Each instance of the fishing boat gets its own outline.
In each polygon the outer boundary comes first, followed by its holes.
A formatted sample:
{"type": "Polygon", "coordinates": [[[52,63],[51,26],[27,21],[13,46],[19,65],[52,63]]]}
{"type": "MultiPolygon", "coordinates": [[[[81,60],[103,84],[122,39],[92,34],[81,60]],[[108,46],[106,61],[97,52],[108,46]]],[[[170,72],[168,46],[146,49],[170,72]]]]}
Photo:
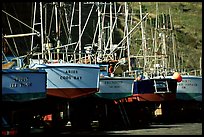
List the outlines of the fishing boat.
{"type": "MultiPolygon", "coordinates": [[[[175,101],[176,99],[177,87],[177,83],[179,83],[177,79],[171,79],[167,77],[162,76],[152,77],[145,77],[141,72],[140,75],[137,77],[136,78],[134,82],[133,95],[127,99],[126,100],[127,102],[140,101],[144,102],[142,101],[152,102],[152,104],[159,104],[162,102],[175,101]]],[[[133,74],[136,75],[138,75],[138,70],[137,72],[136,70],[137,74],[133,74]]],[[[139,71],[141,71],[140,69],[139,71]]],[[[134,73],[133,71],[132,73],[134,73]]],[[[173,77],[172,75],[171,77],[173,77]]]]}
{"type": "MultiPolygon", "coordinates": [[[[28,69],[46,72],[46,84],[40,81],[40,74],[34,81],[32,78],[32,82],[43,84],[46,88],[46,99],[38,104],[38,108],[37,111],[29,111],[33,113],[37,113],[41,117],[52,114],[52,125],[65,125],[71,119],[73,126],[75,122],[77,124],[82,123],[84,121],[74,122],[73,117],[76,116],[77,118],[82,117],[88,117],[86,114],[82,113],[83,109],[89,107],[87,106],[92,103],[90,100],[86,101],[87,105],[81,104],[77,107],[76,104],[81,102],[84,98],[99,91],[99,75],[100,69],[98,65],[94,64],[84,64],[78,61],[81,59],[78,59],[82,54],[78,52],[81,41],[82,34],[79,34],[79,40],[76,35],[75,40],[71,40],[73,34],[71,31],[73,26],[73,13],[71,17],[69,12],[76,12],[75,11],[75,2],[66,3],[62,2],[54,2],[48,3],[37,2],[33,3],[28,3],[32,8],[32,17],[31,15],[32,20],[31,27],[8,13],[4,11],[5,14],[21,23],[31,30],[33,32],[25,33],[29,30],[23,32],[23,34],[9,35],[4,36],[4,38],[19,37],[25,36],[29,37],[30,49],[24,57],[26,58],[24,61],[23,66],[28,69]],[[75,109],[80,109],[80,114],[79,112],[75,109]],[[68,9],[70,8],[74,9],[71,11],[68,9]],[[72,42],[76,40],[77,38],[78,42],[72,42]],[[74,55],[75,59],[71,59],[74,55]],[[59,120],[64,119],[61,121],[59,120]]],[[[36,84],[32,91],[41,87],[36,84]]],[[[77,20],[81,21],[80,16],[77,20]]],[[[79,26],[79,31],[82,29],[79,26]]],[[[81,26],[81,24],[77,25],[81,26]]]]}
{"type": "Polygon", "coordinates": [[[44,70],[40,70],[22,69],[18,69],[20,70],[14,69],[3,69],[1,70],[2,74],[2,101],[17,102],[23,102],[41,99],[45,99],[46,97],[46,88],[47,74],[44,70]]]}
{"type": "Polygon", "coordinates": [[[182,75],[182,81],[178,84],[177,89],[177,94],[176,98],[180,100],[193,100],[202,102],[202,77],[200,76],[194,76],[186,75],[182,75]]]}
{"type": "MultiPolygon", "coordinates": [[[[70,29],[72,28],[66,28],[60,29],[60,25],[62,25],[63,21],[69,17],[67,16],[63,16],[68,14],[66,9],[63,14],[60,10],[66,6],[65,3],[58,3],[53,2],[53,3],[35,3],[35,9],[40,5],[40,10],[44,12],[42,13],[47,15],[45,19],[42,15],[40,15],[41,21],[41,28],[40,32],[42,40],[41,43],[42,51],[38,52],[38,57],[34,56],[33,58],[30,58],[29,68],[36,68],[47,71],[47,92],[48,96],[61,97],[59,98],[72,99],[82,97],[98,92],[99,88],[99,72],[100,70],[98,65],[94,64],[86,64],[78,62],[78,64],[76,60],[72,61],[68,60],[69,56],[78,56],[76,57],[83,56],[76,53],[76,51],[70,52],[68,54],[67,50],[68,46],[78,46],[77,42],[73,43],[66,43],[62,40],[67,36],[63,33],[66,33],[66,29],[70,29]],[[50,29],[56,30],[56,39],[53,43],[48,41],[51,39],[50,34],[45,33],[47,26],[43,27],[43,23],[48,21],[49,17],[51,18],[55,18],[56,22],[50,24],[50,29]],[[46,11],[52,10],[55,11],[55,17],[53,13],[51,17],[46,11]],[[49,6],[43,8],[42,5],[45,5],[48,4],[49,6]],[[52,28],[54,24],[57,28],[52,28]]],[[[75,10],[75,3],[72,3],[73,9],[73,13],[75,10]]],[[[35,20],[32,21],[34,22],[33,29],[35,26],[35,20]]],[[[67,24],[67,27],[70,25],[71,24],[67,24]]],[[[35,10],[34,13],[38,13],[35,10]]],[[[78,42],[80,44],[80,38],[78,42]]],[[[81,18],[78,19],[81,20],[81,18]]],[[[66,34],[69,35],[71,34],[66,34]]]]}
{"type": "MultiPolygon", "coordinates": [[[[176,97],[177,100],[190,101],[197,101],[202,102],[202,78],[201,76],[187,75],[182,75],[182,81],[177,84],[177,88],[176,97]]],[[[168,76],[166,77],[168,78],[172,78],[174,77],[168,76]]]]}
{"type": "MultiPolygon", "coordinates": [[[[141,46],[135,55],[129,55],[128,61],[130,65],[128,71],[124,71],[124,76],[129,76],[131,75],[135,77],[133,92],[133,95],[129,97],[121,99],[121,102],[124,102],[129,120],[132,126],[149,125],[150,121],[158,117],[160,117],[165,120],[170,120],[173,115],[172,106],[175,104],[173,103],[176,99],[177,81],[178,80],[165,78],[163,76],[164,71],[165,73],[167,67],[168,69],[167,62],[167,58],[165,39],[166,35],[164,31],[160,34],[162,37],[161,39],[157,39],[157,33],[151,36],[148,36],[148,32],[147,27],[144,27],[148,19],[143,14],[142,7],[142,3],[139,2],[140,14],[141,35],[138,35],[138,39],[142,41],[138,46],[142,45],[141,46]],[[152,43],[146,39],[150,39],[154,38],[152,43]],[[163,78],[155,78],[154,75],[163,77],[163,78]],[[157,54],[158,50],[160,53],[160,49],[162,54],[157,54]],[[161,49],[157,47],[159,44],[162,48],[161,49]],[[151,49],[151,45],[154,45],[153,49],[151,49]]],[[[158,28],[157,23],[156,24],[156,28],[158,28]]],[[[165,24],[163,27],[165,28],[165,24]]],[[[148,13],[145,14],[148,15],[148,13]]]]}
{"type": "MultiPolygon", "coordinates": [[[[1,69],[2,75],[2,101],[5,102],[32,102],[32,101],[45,99],[47,96],[47,92],[46,88],[47,84],[47,73],[43,70],[32,69],[26,68],[23,67],[23,62],[24,58],[11,56],[12,55],[6,55],[6,51],[4,49],[2,52],[2,71],[1,69]]],[[[7,46],[3,45],[3,49],[7,46]]]]}
{"type": "MultiPolygon", "coordinates": [[[[202,76],[190,75],[181,75],[182,79],[181,82],[178,82],[177,87],[176,98],[173,109],[174,114],[176,114],[174,118],[177,121],[201,121],[202,117],[201,110],[202,112],[202,76]]],[[[170,79],[174,79],[174,77],[170,76],[165,76],[170,79]]]]}
{"type": "MultiPolygon", "coordinates": [[[[14,60],[19,60],[19,58],[17,58],[12,61],[2,61],[2,68],[1,72],[2,76],[2,110],[2,119],[4,119],[4,117],[8,125],[7,130],[9,131],[6,131],[7,135],[17,134],[18,135],[22,133],[29,132],[30,126],[33,125],[29,122],[33,120],[33,118],[37,116],[40,109],[41,103],[42,103],[46,100],[47,96],[47,73],[43,70],[24,68],[19,68],[14,60]],[[13,131],[11,130],[15,128],[15,132],[10,132],[9,130],[13,131]]],[[[3,132],[5,129],[1,131],[3,132]]]]}
{"type": "Polygon", "coordinates": [[[95,65],[87,64],[67,63],[57,63],[55,64],[36,64],[31,68],[37,68],[41,70],[45,70],[47,73],[47,94],[50,96],[54,96],[63,98],[72,99],[92,94],[98,91],[99,89],[99,66],[95,65]]]}
{"type": "Polygon", "coordinates": [[[109,72],[108,71],[109,65],[105,64],[101,65],[100,66],[100,71],[101,75],[100,80],[100,87],[99,92],[96,93],[97,96],[101,98],[111,99],[113,100],[117,100],[126,97],[131,96],[133,93],[133,88],[134,78],[132,77],[122,77],[116,76],[118,77],[113,77],[109,76],[109,72]]]}
{"type": "Polygon", "coordinates": [[[145,79],[137,81],[134,82],[134,87],[133,96],[129,99],[135,99],[139,101],[158,101],[158,102],[162,101],[166,101],[175,100],[176,94],[177,85],[177,81],[174,79],[160,79],[152,78],[150,79],[145,79]]]}

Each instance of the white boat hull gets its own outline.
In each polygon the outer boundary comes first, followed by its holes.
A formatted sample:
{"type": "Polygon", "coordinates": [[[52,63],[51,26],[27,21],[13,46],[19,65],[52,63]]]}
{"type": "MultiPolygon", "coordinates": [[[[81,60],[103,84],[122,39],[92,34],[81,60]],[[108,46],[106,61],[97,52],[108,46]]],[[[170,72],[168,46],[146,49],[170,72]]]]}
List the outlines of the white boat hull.
{"type": "Polygon", "coordinates": [[[101,77],[100,80],[100,88],[98,93],[96,93],[97,96],[102,98],[111,99],[119,99],[130,96],[133,94],[133,90],[134,78],[126,77],[101,77]]]}
{"type": "Polygon", "coordinates": [[[197,76],[193,76],[183,75],[182,77],[182,81],[180,82],[178,82],[177,87],[177,98],[183,100],[194,100],[203,102],[202,101],[202,77],[197,76]]]}
{"type": "MultiPolygon", "coordinates": [[[[176,97],[178,100],[191,101],[195,100],[196,101],[201,101],[202,103],[202,77],[198,76],[188,75],[182,75],[182,81],[177,83],[177,92],[176,97]]],[[[166,76],[166,78],[174,78],[171,76],[166,76]]]]}
{"type": "Polygon", "coordinates": [[[98,65],[85,64],[67,63],[56,63],[54,64],[37,64],[32,67],[42,69],[47,72],[47,83],[48,95],[54,96],[71,99],[88,95],[99,91],[99,72],[100,70],[98,65]]]}

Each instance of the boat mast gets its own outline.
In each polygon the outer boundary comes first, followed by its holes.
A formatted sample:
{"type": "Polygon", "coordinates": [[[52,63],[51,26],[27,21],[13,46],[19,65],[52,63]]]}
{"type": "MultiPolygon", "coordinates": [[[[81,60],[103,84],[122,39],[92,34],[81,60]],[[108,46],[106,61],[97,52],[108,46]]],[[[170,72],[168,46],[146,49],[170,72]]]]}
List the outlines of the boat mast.
{"type": "Polygon", "coordinates": [[[126,32],[125,32],[127,36],[127,42],[126,40],[127,45],[128,55],[128,66],[129,72],[131,72],[131,68],[130,65],[131,67],[130,62],[130,47],[128,33],[128,6],[126,1],[125,3],[125,24],[126,32]]]}
{"type": "MultiPolygon", "coordinates": [[[[15,48],[16,48],[16,52],[18,57],[19,55],[18,50],[14,39],[13,38],[15,37],[19,37],[32,36],[33,37],[35,35],[40,36],[40,32],[39,32],[33,28],[21,21],[8,13],[3,10],[1,11],[6,14],[6,17],[8,21],[8,23],[11,33],[14,33],[12,31],[8,17],[9,15],[11,17],[20,23],[31,29],[32,29],[32,33],[19,34],[7,35],[2,36],[5,38],[12,38],[15,48]]],[[[13,53],[16,57],[16,54],[14,52],[13,53]]],[[[31,50],[32,52],[32,48],[31,46],[31,50]]],[[[7,40],[6,41],[7,43],[7,40]]]]}
{"type": "MultiPolygon", "coordinates": [[[[80,33],[79,39],[76,45],[74,52],[74,56],[76,59],[76,51],[79,45],[79,42],[81,45],[81,38],[83,34],[89,20],[92,12],[93,10],[94,4],[93,4],[90,11],[84,26],[81,32],[80,33]]],[[[79,61],[81,61],[80,59],[79,61]]],[[[79,25],[78,24],[78,26],[79,26],[79,25]]],[[[81,25],[80,24],[80,26],[81,26],[81,25]]]]}
{"type": "MultiPolygon", "coordinates": [[[[73,22],[75,10],[75,6],[76,2],[74,2],[72,8],[71,18],[70,23],[69,34],[69,38],[68,39],[69,43],[68,44],[72,42],[72,36],[71,38],[72,31],[72,27],[76,26],[72,24],[74,23],[73,22]]],[[[72,56],[74,58],[74,62],[75,62],[76,56],[75,54],[72,56]]],[[[68,56],[66,53],[67,59],[68,62],[68,56]]],[[[72,58],[69,60],[71,61],[72,58]]],[[[67,48],[66,52],[68,50],[67,48]]]]}
{"type": "Polygon", "coordinates": [[[176,55],[175,57],[176,53],[175,40],[173,30],[173,26],[172,19],[170,11],[170,7],[169,10],[170,19],[171,29],[172,38],[173,50],[173,61],[174,67],[172,68],[177,69],[176,62],[176,55]]]}
{"type": "Polygon", "coordinates": [[[163,41],[162,50],[162,65],[163,69],[166,68],[167,68],[167,62],[166,55],[167,57],[166,48],[166,30],[165,21],[164,12],[163,14],[163,28],[162,37],[163,41]]]}
{"type": "Polygon", "coordinates": [[[111,50],[113,45],[112,40],[112,30],[113,26],[112,17],[112,2],[110,2],[110,48],[111,50]]]}
{"type": "MultiPolygon", "coordinates": [[[[108,54],[110,55],[106,54],[106,50],[108,49],[108,45],[110,48],[109,48],[111,53],[113,49],[114,48],[113,43],[111,39],[112,39],[113,31],[115,27],[117,24],[117,18],[118,18],[117,14],[120,12],[122,5],[120,5],[120,8],[119,6],[117,13],[115,8],[115,19],[113,25],[111,22],[110,25],[110,35],[107,42],[106,41],[106,45],[104,49],[103,57],[108,55],[109,56],[111,55],[111,54],[108,54]],[[109,46],[109,42],[110,42],[110,46],[109,46]]],[[[114,58],[116,59],[116,54],[115,52],[114,58]]],[[[113,18],[111,13],[110,17],[111,15],[111,18],[113,18]]],[[[112,55],[114,54],[112,52],[112,54],[112,55]]],[[[116,6],[115,7],[116,9],[116,6]]]]}
{"type": "Polygon", "coordinates": [[[100,15],[101,15],[100,11],[101,13],[100,8],[100,2],[97,2],[98,8],[98,25],[99,23],[98,27],[99,25],[98,29],[99,27],[98,31],[99,29],[98,34],[98,40],[99,54],[99,58],[103,57],[102,56],[102,50],[101,37],[101,24],[100,15]]]}
{"type": "Polygon", "coordinates": [[[78,42],[79,46],[79,61],[81,61],[81,2],[79,2],[79,44],[78,42]]]}
{"type": "Polygon", "coordinates": [[[41,38],[42,52],[42,59],[44,59],[44,49],[45,51],[44,47],[44,43],[43,30],[43,16],[42,12],[43,8],[42,6],[42,2],[40,2],[40,14],[41,24],[40,22],[41,26],[41,38]]]}
{"type": "MultiPolygon", "coordinates": [[[[143,20],[141,23],[142,39],[142,47],[143,51],[144,61],[143,69],[145,72],[146,68],[146,61],[147,63],[146,58],[146,48],[147,50],[146,45],[146,40],[144,31],[143,20]]],[[[139,2],[140,8],[140,18],[142,21],[142,7],[141,2],[139,2]]]]}
{"type": "Polygon", "coordinates": [[[157,62],[157,37],[158,23],[158,4],[156,1],[156,17],[155,21],[156,19],[155,24],[155,28],[154,41],[154,45],[155,43],[154,48],[154,53],[155,57],[154,66],[154,70],[155,72],[153,73],[157,74],[157,70],[158,71],[156,66],[157,62]]]}
{"type": "MultiPolygon", "coordinates": [[[[36,3],[35,1],[34,10],[33,15],[34,13],[33,20],[33,26],[32,33],[34,33],[35,20],[36,12],[36,3]]],[[[34,36],[32,34],[31,41],[31,49],[30,50],[34,49],[33,48],[33,42],[34,36]]]]}
{"type": "Polygon", "coordinates": [[[59,60],[59,49],[58,48],[60,47],[59,34],[60,32],[58,26],[58,15],[57,6],[57,2],[53,2],[53,4],[55,8],[55,22],[56,34],[57,48],[57,60],[59,60]]]}

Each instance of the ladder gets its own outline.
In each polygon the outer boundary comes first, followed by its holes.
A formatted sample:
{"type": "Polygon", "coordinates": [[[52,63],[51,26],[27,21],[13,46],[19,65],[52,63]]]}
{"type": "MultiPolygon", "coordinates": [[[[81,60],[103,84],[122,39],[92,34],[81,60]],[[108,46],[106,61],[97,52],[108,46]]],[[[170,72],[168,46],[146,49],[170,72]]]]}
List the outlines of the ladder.
{"type": "Polygon", "coordinates": [[[123,104],[123,103],[118,100],[117,102],[120,112],[121,115],[126,128],[129,129],[131,127],[129,119],[125,108],[123,104]]]}

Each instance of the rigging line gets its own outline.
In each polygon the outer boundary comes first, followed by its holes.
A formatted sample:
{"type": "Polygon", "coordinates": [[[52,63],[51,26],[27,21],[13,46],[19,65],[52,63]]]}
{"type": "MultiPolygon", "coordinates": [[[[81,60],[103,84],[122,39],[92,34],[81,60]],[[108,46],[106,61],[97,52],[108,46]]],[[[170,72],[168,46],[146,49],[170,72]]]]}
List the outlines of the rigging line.
{"type": "MultiPolygon", "coordinates": [[[[8,23],[11,34],[13,33],[9,19],[7,15],[6,16],[8,23]]],[[[14,38],[12,38],[16,51],[16,52],[19,57],[19,54],[17,46],[15,42],[14,38]]]]}
{"type": "MultiPolygon", "coordinates": [[[[47,5],[46,2],[43,6],[44,10],[44,14],[45,12],[44,17],[44,27],[45,25],[44,33],[45,37],[47,36],[47,25],[48,27],[47,22],[47,5]]],[[[46,39],[46,38],[45,38],[45,39],[46,39]]]]}
{"type": "MultiPolygon", "coordinates": [[[[71,20],[70,23],[71,23],[70,25],[70,28],[69,28],[70,31],[69,34],[71,35],[71,28],[72,28],[73,18],[74,17],[75,1],[73,5],[73,9],[72,9],[72,16],[71,16],[71,20]]],[[[69,38],[70,40],[71,38],[69,38]]],[[[71,37],[71,36],[70,37],[71,37]]]]}
{"type": "Polygon", "coordinates": [[[109,54],[109,56],[114,52],[117,47],[119,47],[120,44],[133,32],[138,26],[149,14],[147,13],[134,27],[130,32],[129,30],[129,33],[118,43],[116,47],[114,47],[114,48],[109,54]]]}
{"type": "Polygon", "coordinates": [[[61,9],[59,12],[61,21],[65,32],[66,37],[68,40],[68,35],[66,27],[63,19],[62,13],[61,9]]]}
{"type": "Polygon", "coordinates": [[[51,29],[53,18],[54,11],[54,7],[53,5],[52,11],[51,18],[50,16],[51,21],[50,22],[48,35],[47,37],[50,37],[51,29]]]}
{"type": "Polygon", "coordinates": [[[92,48],[93,48],[95,41],[96,36],[99,24],[99,22],[97,22],[96,29],[95,30],[94,37],[92,43],[92,48]]]}
{"type": "MultiPolygon", "coordinates": [[[[18,18],[18,17],[15,6],[13,5],[15,4],[12,4],[14,11],[15,14],[17,18],[18,18]]],[[[27,48],[28,49],[29,49],[28,46],[28,44],[24,36],[23,40],[24,39],[25,44],[27,48]]],[[[18,23],[21,30],[22,33],[23,31],[22,27],[19,22],[18,23]]]]}
{"type": "MultiPolygon", "coordinates": [[[[88,22],[93,9],[94,5],[95,4],[93,4],[89,13],[88,17],[87,18],[89,19],[87,19],[81,34],[79,37],[80,37],[79,40],[80,40],[82,36],[88,22]]],[[[74,51],[75,54],[76,50],[78,47],[80,41],[78,41],[74,51]]]]}
{"type": "MultiPolygon", "coordinates": [[[[2,33],[2,39],[3,37],[8,46],[14,57],[16,57],[17,56],[15,52],[14,52],[12,48],[5,37],[4,36],[2,33]]],[[[6,15],[7,19],[8,21],[8,17],[6,15]]],[[[6,10],[6,7],[5,8],[6,10]]],[[[15,45],[15,42],[14,43],[15,45]]]]}
{"type": "MultiPolygon", "coordinates": [[[[102,17],[102,23],[101,30],[102,28],[101,34],[101,38],[102,42],[106,42],[105,41],[104,39],[103,41],[104,32],[103,34],[104,30],[104,26],[105,22],[104,24],[105,20],[105,15],[106,7],[106,3],[105,1],[104,5],[102,17]]],[[[101,12],[102,14],[102,11],[101,12]]],[[[104,43],[104,44],[105,44],[106,43],[104,43]]]]}
{"type": "MultiPolygon", "coordinates": [[[[116,15],[114,23],[111,30],[110,35],[112,34],[114,29],[117,22],[118,17],[116,15]]],[[[109,36],[109,38],[106,45],[105,50],[103,57],[105,56],[106,51],[108,47],[108,45],[110,41],[111,36],[110,38],[109,36]]],[[[119,9],[118,9],[117,13],[119,13],[122,6],[120,5],[119,9]]]]}
{"type": "MultiPolygon", "coordinates": [[[[68,44],[72,42],[71,39],[71,34],[72,28],[71,30],[72,26],[73,20],[75,5],[75,1],[73,4],[71,17],[70,21],[70,25],[68,29],[69,29],[68,43],[68,44]]],[[[66,48],[66,57],[68,62],[68,56],[70,55],[67,54],[68,50],[68,47],[64,47],[66,48]]],[[[67,26],[68,28],[68,23],[67,26]]],[[[70,9],[71,11],[71,8],[70,9]]],[[[66,17],[66,19],[67,19],[67,18],[66,17]]]]}
{"type": "MultiPolygon", "coordinates": [[[[32,3],[32,7],[31,11],[32,9],[31,16],[33,16],[33,21],[32,19],[31,17],[31,22],[33,22],[32,26],[33,24],[33,28],[34,30],[35,22],[36,8],[36,2],[34,3],[32,3]],[[33,7],[34,7],[34,8],[33,9],[33,7]]],[[[34,36],[32,34],[31,41],[31,50],[33,47],[34,36]]],[[[32,32],[33,34],[33,29],[32,32]]]]}
{"type": "MultiPolygon", "coordinates": [[[[65,7],[64,8],[65,16],[66,26],[68,31],[66,35],[68,35],[67,38],[67,42],[68,44],[71,43],[71,37],[70,39],[71,29],[71,22],[69,22],[68,16],[70,16],[70,12],[67,12],[70,10],[65,7]]],[[[68,47],[69,46],[65,47],[65,54],[66,52],[65,56],[68,63],[68,47]]],[[[71,11],[71,6],[69,7],[70,9],[71,11]]]]}
{"type": "Polygon", "coordinates": [[[8,13],[3,10],[1,11],[8,15],[14,19],[18,21],[29,28],[34,31],[39,35],[40,35],[40,32],[36,31],[38,30],[35,30],[31,27],[21,21],[8,13]]]}

